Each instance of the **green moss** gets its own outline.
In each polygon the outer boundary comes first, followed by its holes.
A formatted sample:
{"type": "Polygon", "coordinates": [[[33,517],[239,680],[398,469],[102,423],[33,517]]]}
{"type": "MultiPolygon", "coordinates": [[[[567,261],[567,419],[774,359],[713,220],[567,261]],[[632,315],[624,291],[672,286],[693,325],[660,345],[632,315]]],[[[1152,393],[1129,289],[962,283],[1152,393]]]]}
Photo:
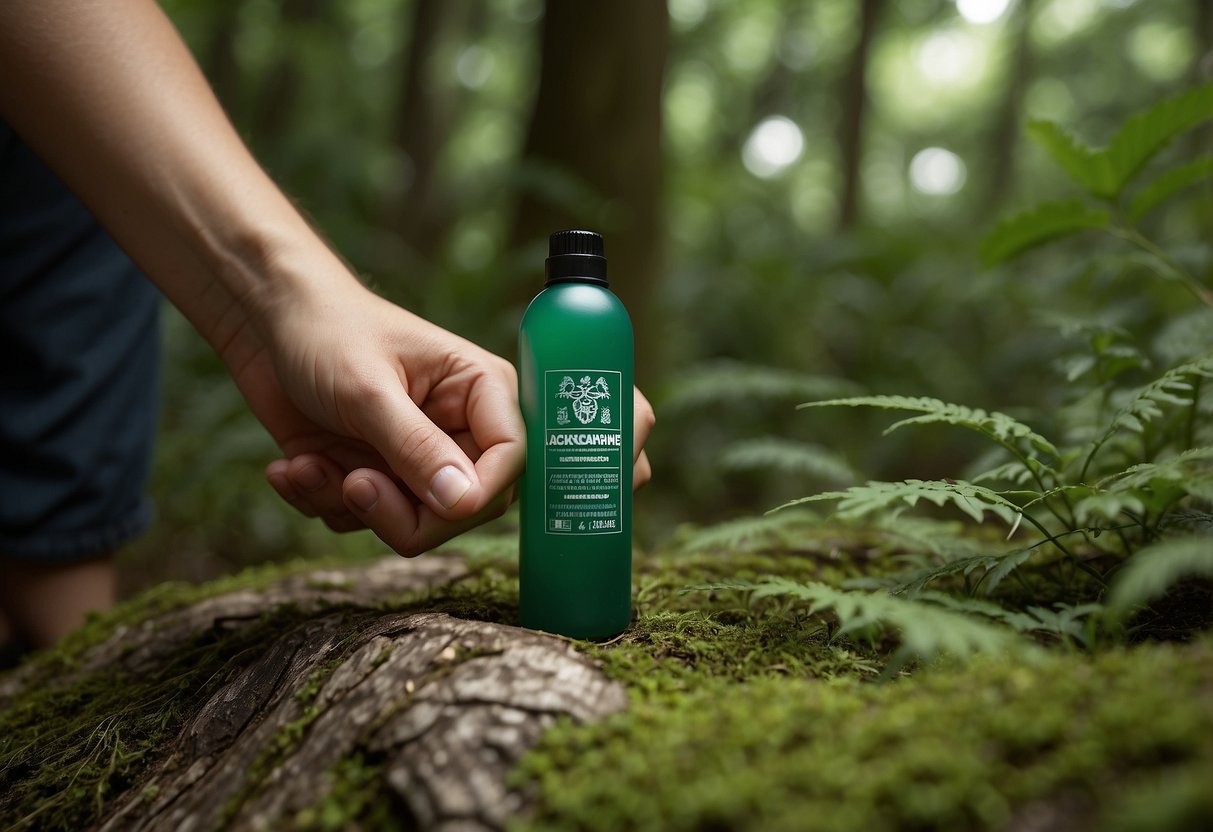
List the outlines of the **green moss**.
{"type": "Polygon", "coordinates": [[[1213,641],[1187,647],[1157,646],[1112,652],[1090,659],[1055,657],[1036,667],[984,660],[963,669],[935,669],[886,685],[867,685],[845,677],[829,681],[798,677],[759,676],[739,683],[722,676],[707,676],[679,695],[639,697],[631,710],[593,727],[559,726],[521,765],[515,782],[536,789],[540,805],[534,818],[517,829],[787,829],[1002,828],[1030,804],[1078,806],[1087,826],[1093,818],[1130,822],[1117,806],[1129,806],[1135,818],[1174,821],[1154,828],[1194,828],[1189,822],[1213,823],[1213,809],[1201,785],[1213,781],[1213,641]]]}
{"type": "MultiPolygon", "coordinates": [[[[840,582],[872,571],[862,539],[807,543],[793,551],[668,551],[636,558],[637,619],[625,634],[607,643],[578,643],[631,691],[632,708],[598,726],[558,725],[512,775],[512,782],[537,796],[537,814],[517,828],[766,829],[1001,828],[1043,814],[1063,826],[1103,824],[1119,830],[1196,828],[1213,823],[1213,808],[1205,787],[1213,770],[1213,641],[1105,652],[1092,657],[1060,652],[1031,667],[981,660],[966,667],[939,665],[872,685],[887,661],[886,646],[831,641],[822,619],[793,604],[767,602],[752,610],[739,593],[682,592],[687,585],[776,574],[800,581],[840,582]]],[[[96,820],[113,794],[140,785],[144,769],[226,676],[257,656],[275,633],[301,619],[301,612],[286,607],[236,631],[202,633],[161,669],[136,680],[103,670],[61,690],[36,686],[0,714],[0,816],[16,819],[15,828],[80,828],[96,820]]],[[[330,793],[293,819],[293,826],[308,830],[409,828],[413,821],[386,785],[386,760],[363,747],[332,769],[330,793]]],[[[124,626],[221,592],[266,585],[311,563],[251,571],[204,587],[173,586],[152,591],[91,624],[33,668],[43,679],[76,666],[81,651],[124,626]]],[[[513,563],[481,559],[469,574],[447,587],[386,600],[381,612],[438,611],[469,619],[517,624],[517,569],[513,563]]],[[[267,773],[301,741],[319,713],[318,694],[343,651],[304,681],[294,695],[305,708],[252,767],[230,813],[258,791],[267,773]]],[[[476,656],[458,647],[435,674],[476,656]]],[[[350,618],[350,636],[356,636],[363,613],[350,618]]]]}

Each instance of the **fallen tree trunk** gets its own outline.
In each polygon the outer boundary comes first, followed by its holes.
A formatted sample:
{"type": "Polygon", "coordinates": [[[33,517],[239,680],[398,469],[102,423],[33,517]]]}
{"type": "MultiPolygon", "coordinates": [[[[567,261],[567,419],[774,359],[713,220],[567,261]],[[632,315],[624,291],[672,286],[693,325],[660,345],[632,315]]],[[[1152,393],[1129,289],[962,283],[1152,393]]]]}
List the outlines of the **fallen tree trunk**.
{"type": "MultiPolygon", "coordinates": [[[[429,612],[384,612],[374,604],[459,577],[465,569],[457,559],[392,560],[360,570],[303,573],[266,587],[219,595],[125,628],[84,651],[69,671],[44,679],[34,663],[0,680],[0,707],[18,707],[30,684],[48,687],[43,696],[68,695],[100,673],[135,686],[203,643],[242,638],[236,661],[225,661],[219,678],[198,679],[206,691],[181,713],[164,740],[139,749],[136,765],[117,766],[95,786],[97,806],[87,825],[106,830],[272,829],[331,825],[330,820],[355,820],[361,810],[390,811],[404,828],[456,830],[497,829],[526,807],[526,796],[507,785],[505,774],[560,716],[585,723],[626,707],[626,693],[566,641],[514,627],[429,612]],[[372,779],[375,796],[369,807],[364,788],[372,779]]],[[[48,774],[27,761],[6,773],[0,811],[4,827],[40,828],[55,808],[29,802],[39,792],[8,781],[15,771],[33,779],[48,774]]],[[[124,710],[110,707],[111,713],[93,715],[93,733],[82,736],[81,757],[93,758],[88,749],[97,737],[115,736],[108,748],[115,757],[135,753],[116,739],[136,726],[124,726],[124,710]]]]}

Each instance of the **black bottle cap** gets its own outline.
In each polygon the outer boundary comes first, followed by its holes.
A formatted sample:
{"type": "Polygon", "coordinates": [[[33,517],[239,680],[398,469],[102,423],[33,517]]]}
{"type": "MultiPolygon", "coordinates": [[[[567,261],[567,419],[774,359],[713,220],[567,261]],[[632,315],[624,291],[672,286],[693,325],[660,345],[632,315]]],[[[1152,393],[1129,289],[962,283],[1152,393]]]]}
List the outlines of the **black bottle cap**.
{"type": "Polygon", "coordinates": [[[585,230],[564,230],[551,234],[549,242],[549,254],[545,266],[545,286],[566,281],[588,282],[607,287],[607,262],[605,258],[603,237],[596,232],[585,230]]]}

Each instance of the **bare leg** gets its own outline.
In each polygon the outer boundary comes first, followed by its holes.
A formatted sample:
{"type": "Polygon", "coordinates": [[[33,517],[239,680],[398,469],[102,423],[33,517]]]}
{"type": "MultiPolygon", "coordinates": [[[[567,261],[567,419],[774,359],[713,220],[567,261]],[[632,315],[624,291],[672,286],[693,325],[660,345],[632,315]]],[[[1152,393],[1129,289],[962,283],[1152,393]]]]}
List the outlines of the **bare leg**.
{"type": "Polygon", "coordinates": [[[116,573],[113,554],[76,563],[59,565],[39,564],[16,560],[0,560],[0,617],[6,618],[14,631],[19,634],[34,648],[50,647],[83,623],[87,612],[109,610],[115,602],[116,573]]]}

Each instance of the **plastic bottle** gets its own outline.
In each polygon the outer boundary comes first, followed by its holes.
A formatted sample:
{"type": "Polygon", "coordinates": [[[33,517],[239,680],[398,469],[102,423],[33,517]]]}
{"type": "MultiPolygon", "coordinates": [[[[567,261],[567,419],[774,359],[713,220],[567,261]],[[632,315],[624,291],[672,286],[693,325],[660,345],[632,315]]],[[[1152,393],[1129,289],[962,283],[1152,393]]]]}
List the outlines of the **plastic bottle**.
{"type": "Polygon", "coordinates": [[[608,288],[603,238],[592,231],[574,230],[551,234],[544,289],[529,305],[520,328],[519,394],[527,432],[526,470],[522,480],[520,540],[520,605],[522,626],[579,638],[604,638],[624,631],[631,619],[631,578],[634,354],[632,324],[622,303],[608,288]]]}

